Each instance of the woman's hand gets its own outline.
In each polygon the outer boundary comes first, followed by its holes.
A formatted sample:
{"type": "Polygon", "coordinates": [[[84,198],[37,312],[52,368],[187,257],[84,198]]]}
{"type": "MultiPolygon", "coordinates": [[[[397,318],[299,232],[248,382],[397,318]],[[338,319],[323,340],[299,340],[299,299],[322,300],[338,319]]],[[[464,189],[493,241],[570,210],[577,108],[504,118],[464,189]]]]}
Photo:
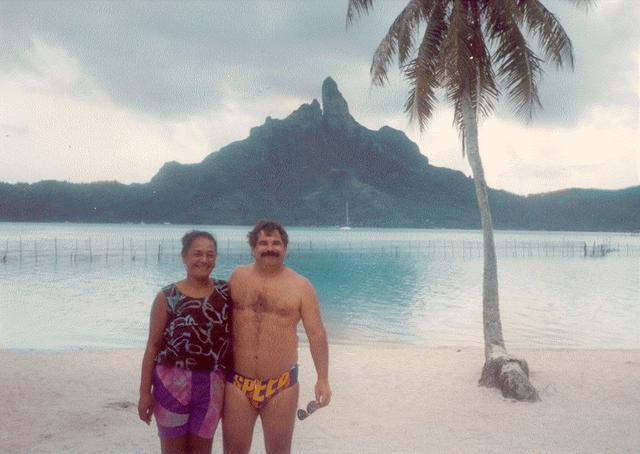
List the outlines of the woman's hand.
{"type": "Polygon", "coordinates": [[[154,401],[153,397],[149,391],[145,393],[141,393],[140,398],[138,404],[138,410],[139,418],[143,421],[149,425],[151,421],[151,419],[153,412],[154,401]]]}

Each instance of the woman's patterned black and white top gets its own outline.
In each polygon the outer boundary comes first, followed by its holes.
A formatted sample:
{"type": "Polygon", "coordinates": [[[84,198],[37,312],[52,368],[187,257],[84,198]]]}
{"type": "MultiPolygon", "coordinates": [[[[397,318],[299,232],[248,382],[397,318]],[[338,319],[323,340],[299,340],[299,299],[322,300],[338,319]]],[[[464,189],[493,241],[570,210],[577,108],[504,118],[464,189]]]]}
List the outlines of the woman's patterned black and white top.
{"type": "Polygon", "coordinates": [[[174,283],[167,286],[162,289],[167,302],[167,309],[169,316],[164,333],[164,343],[155,360],[159,364],[175,366],[191,370],[212,370],[220,368],[231,370],[232,353],[230,344],[231,314],[231,302],[229,286],[225,281],[215,279],[213,292],[207,297],[196,298],[183,294],[174,283]]]}

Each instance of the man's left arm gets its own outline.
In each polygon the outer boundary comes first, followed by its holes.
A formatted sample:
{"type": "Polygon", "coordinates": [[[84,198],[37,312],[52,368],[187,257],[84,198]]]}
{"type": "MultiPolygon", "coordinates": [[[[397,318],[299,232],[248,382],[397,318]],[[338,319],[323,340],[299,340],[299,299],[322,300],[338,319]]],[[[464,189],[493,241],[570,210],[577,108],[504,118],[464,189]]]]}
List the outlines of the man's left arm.
{"type": "Polygon", "coordinates": [[[328,345],[326,333],[321,317],[318,301],[315,290],[310,283],[306,280],[302,294],[301,307],[301,317],[309,342],[311,355],[314,363],[317,374],[317,382],[315,386],[315,394],[316,402],[322,407],[328,405],[331,399],[331,390],[328,377],[329,359],[328,345]]]}

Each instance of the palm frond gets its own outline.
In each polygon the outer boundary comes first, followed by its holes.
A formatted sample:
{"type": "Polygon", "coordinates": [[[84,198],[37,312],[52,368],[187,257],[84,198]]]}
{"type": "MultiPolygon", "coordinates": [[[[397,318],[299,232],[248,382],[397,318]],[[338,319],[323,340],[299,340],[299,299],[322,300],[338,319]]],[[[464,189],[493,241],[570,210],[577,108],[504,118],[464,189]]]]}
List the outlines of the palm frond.
{"type": "Polygon", "coordinates": [[[417,34],[421,21],[428,21],[429,16],[434,6],[437,2],[433,0],[410,0],[410,1],[396,20],[400,19],[397,30],[398,54],[398,61],[401,68],[404,65],[412,52],[414,47],[414,38],[417,34]]]}
{"type": "Polygon", "coordinates": [[[499,94],[495,81],[490,57],[483,38],[480,17],[480,12],[475,1],[471,0],[455,0],[450,15],[450,25],[442,53],[445,71],[443,83],[447,98],[454,108],[454,124],[460,132],[464,134],[463,112],[462,105],[464,101],[468,99],[474,112],[479,112],[484,115],[488,114],[494,107],[494,103],[499,94]]]}
{"type": "Polygon", "coordinates": [[[459,62],[464,63],[468,61],[469,57],[465,46],[460,46],[461,22],[461,2],[458,0],[453,2],[453,6],[449,15],[449,24],[442,45],[439,62],[442,68],[441,80],[447,99],[454,107],[454,116],[453,122],[456,127],[461,133],[463,129],[462,118],[462,113],[460,101],[464,91],[459,82],[463,81],[462,73],[459,62]]]}
{"type": "Polygon", "coordinates": [[[369,10],[373,8],[373,0],[349,0],[347,11],[346,21],[347,27],[354,22],[357,16],[358,18],[366,14],[368,14],[369,10]]]}
{"type": "Polygon", "coordinates": [[[533,36],[537,39],[544,54],[544,59],[555,63],[557,67],[561,67],[566,60],[572,69],[574,62],[571,40],[554,14],[547,10],[545,6],[537,0],[529,0],[524,6],[523,11],[525,16],[525,20],[533,36]]]}
{"type": "Polygon", "coordinates": [[[414,36],[417,34],[420,21],[427,18],[427,11],[423,8],[432,6],[433,1],[411,0],[408,4],[396,18],[374,53],[370,70],[372,83],[379,86],[384,85],[388,79],[387,71],[397,51],[398,53],[398,60],[401,68],[406,62],[414,47],[414,36]]]}
{"type": "Polygon", "coordinates": [[[496,102],[500,94],[498,90],[492,65],[491,57],[482,32],[482,20],[480,10],[476,2],[470,2],[468,14],[470,33],[470,40],[469,44],[474,63],[476,66],[476,73],[475,88],[472,89],[471,93],[475,100],[473,104],[482,117],[486,117],[494,110],[496,102]]]}
{"type": "Polygon", "coordinates": [[[409,96],[405,104],[405,111],[409,114],[411,122],[416,120],[421,130],[425,128],[434,111],[437,100],[434,90],[439,86],[440,78],[440,69],[438,65],[438,56],[441,50],[441,44],[447,28],[446,17],[446,2],[441,0],[433,3],[430,13],[427,19],[427,27],[424,34],[415,59],[403,67],[404,75],[410,82],[412,86],[409,96]]]}
{"type": "Polygon", "coordinates": [[[506,88],[507,96],[514,105],[516,114],[531,118],[535,109],[541,106],[537,89],[537,82],[542,74],[541,61],[529,47],[518,25],[521,10],[510,0],[494,0],[487,3],[483,10],[483,14],[487,25],[486,29],[489,39],[497,44],[493,60],[497,67],[496,72],[501,82],[506,88]]]}
{"type": "Polygon", "coordinates": [[[599,0],[566,0],[564,1],[568,1],[578,7],[583,7],[588,11],[591,7],[596,5],[598,1],[599,0]]]}

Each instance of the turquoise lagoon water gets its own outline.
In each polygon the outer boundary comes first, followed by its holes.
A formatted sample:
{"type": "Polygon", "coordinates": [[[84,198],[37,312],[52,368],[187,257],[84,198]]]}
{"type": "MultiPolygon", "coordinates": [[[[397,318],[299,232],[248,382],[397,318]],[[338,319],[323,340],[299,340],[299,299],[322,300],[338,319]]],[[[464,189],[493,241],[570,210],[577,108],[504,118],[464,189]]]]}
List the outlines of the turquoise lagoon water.
{"type": "MultiPolygon", "coordinates": [[[[184,276],[178,254],[180,236],[193,227],[212,231],[218,239],[220,252],[215,275],[225,279],[234,267],[251,259],[245,237],[249,227],[212,226],[0,223],[0,279],[4,287],[0,297],[0,348],[52,350],[142,347],[146,340],[150,304],[159,287],[184,276]]],[[[482,270],[480,232],[455,230],[290,228],[289,266],[309,278],[317,289],[327,330],[332,342],[347,343],[389,342],[425,345],[482,346],[481,294],[482,270]]],[[[640,237],[631,234],[497,231],[501,310],[505,339],[509,348],[565,347],[574,348],[640,348],[640,237]],[[604,248],[611,252],[602,257],[596,253],[604,248]]]]}

